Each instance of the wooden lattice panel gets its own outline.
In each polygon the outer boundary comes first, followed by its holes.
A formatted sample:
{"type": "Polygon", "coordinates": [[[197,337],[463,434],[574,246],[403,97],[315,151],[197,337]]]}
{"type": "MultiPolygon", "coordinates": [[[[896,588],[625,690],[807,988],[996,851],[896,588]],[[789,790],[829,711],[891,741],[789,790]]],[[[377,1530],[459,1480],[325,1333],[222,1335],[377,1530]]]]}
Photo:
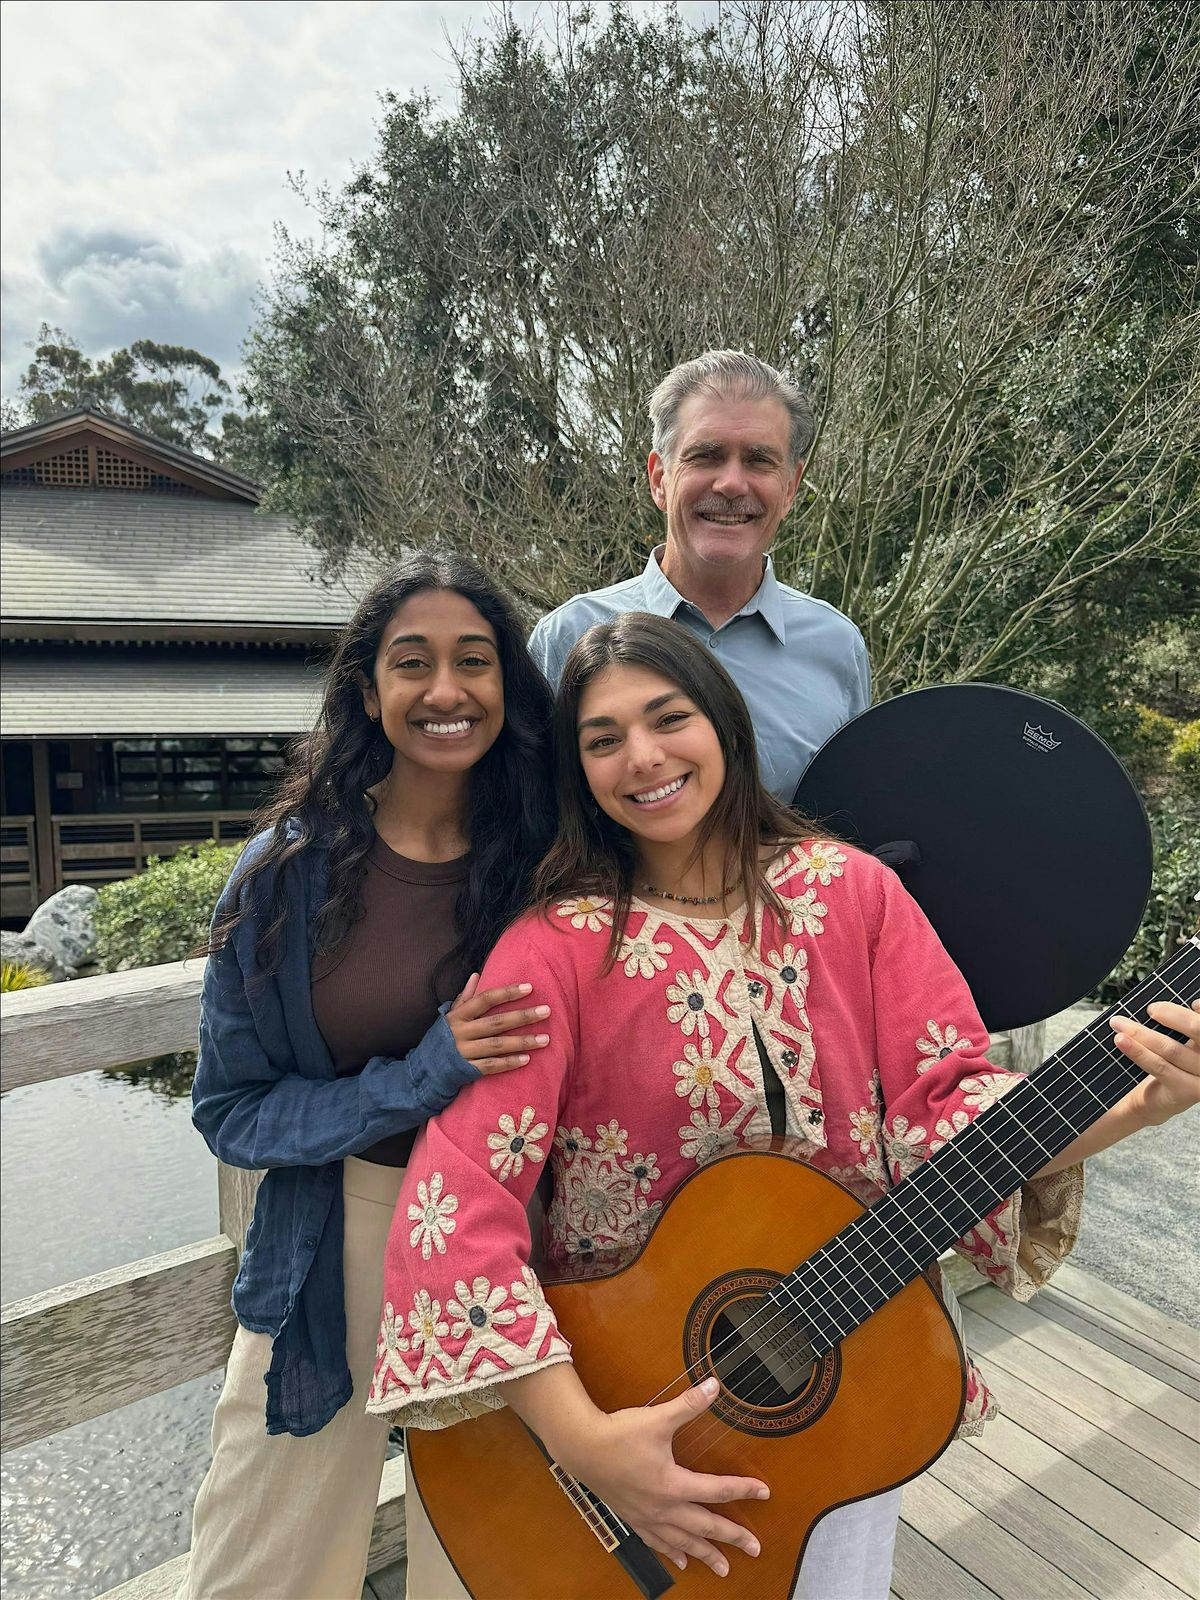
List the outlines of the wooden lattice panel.
{"type": "Polygon", "coordinates": [[[149,491],[179,494],[190,494],[196,492],[188,486],[165,474],[154,471],[142,463],[120,454],[100,448],[96,453],[96,481],[99,487],[133,491],[149,491]]]}
{"type": "Polygon", "coordinates": [[[4,474],[4,482],[27,486],[84,487],[89,483],[89,466],[87,447],[79,447],[68,451],[46,457],[4,474]]]}

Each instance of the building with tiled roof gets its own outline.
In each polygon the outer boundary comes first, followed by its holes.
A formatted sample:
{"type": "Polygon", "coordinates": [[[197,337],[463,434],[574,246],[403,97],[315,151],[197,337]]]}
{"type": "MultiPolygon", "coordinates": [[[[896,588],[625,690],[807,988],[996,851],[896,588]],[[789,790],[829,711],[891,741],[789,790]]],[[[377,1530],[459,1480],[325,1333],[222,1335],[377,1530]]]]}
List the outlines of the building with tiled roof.
{"type": "Polygon", "coordinates": [[[259,488],[246,478],[85,404],[47,422],[7,433],[0,442],[0,725],[3,758],[0,916],[20,921],[43,899],[69,882],[97,883],[141,869],[147,854],[167,852],[190,840],[240,838],[277,770],[287,741],[311,725],[320,687],[320,659],[357,598],[348,584],[321,581],[316,555],[285,518],[259,510],[259,488]]]}

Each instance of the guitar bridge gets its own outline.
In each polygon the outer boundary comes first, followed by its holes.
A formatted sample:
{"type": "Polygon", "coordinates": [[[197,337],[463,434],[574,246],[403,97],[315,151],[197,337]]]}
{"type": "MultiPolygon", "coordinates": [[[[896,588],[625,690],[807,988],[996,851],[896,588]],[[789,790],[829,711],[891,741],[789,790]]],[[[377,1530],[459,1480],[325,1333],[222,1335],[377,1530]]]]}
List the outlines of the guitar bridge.
{"type": "Polygon", "coordinates": [[[610,1553],[615,1553],[620,1543],[618,1535],[608,1524],[600,1510],[594,1496],[570,1474],[556,1462],[550,1461],[550,1470],[555,1479],[605,1549],[610,1553]]]}

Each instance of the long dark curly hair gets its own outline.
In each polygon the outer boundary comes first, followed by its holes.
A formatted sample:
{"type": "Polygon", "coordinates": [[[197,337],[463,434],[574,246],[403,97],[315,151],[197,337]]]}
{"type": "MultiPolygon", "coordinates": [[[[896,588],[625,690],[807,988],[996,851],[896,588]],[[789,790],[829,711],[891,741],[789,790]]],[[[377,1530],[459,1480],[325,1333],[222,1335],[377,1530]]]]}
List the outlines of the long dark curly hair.
{"type": "Polygon", "coordinates": [[[497,640],[504,691],[503,729],[469,776],[470,867],[454,913],[460,943],[444,958],[477,970],[502,931],[526,903],[530,880],[556,829],[549,735],[552,697],[545,680],[526,650],[525,630],[511,601],[475,564],[459,556],[420,552],[405,558],[371,589],[338,639],[327,671],[323,701],[315,730],[295,747],[278,790],[257,817],[255,832],[270,833],[270,841],[239,879],[238,909],[213,932],[209,950],[220,948],[239,921],[249,915],[254,887],[270,893],[269,910],[256,952],[257,975],[264,978],[279,969],[288,906],[287,863],[315,843],[328,851],[328,889],[312,930],[313,953],[337,948],[362,914],[362,889],[373,839],[375,802],[368,792],[391,771],[393,752],[380,723],[370,719],[363,705],[363,684],[372,682],[380,639],[388,620],[410,597],[427,591],[452,590],[467,599],[493,628],[497,640]]]}
{"type": "Polygon", "coordinates": [[[743,883],[750,925],[760,902],[782,919],[784,908],[769,882],[763,847],[783,847],[823,832],[775,799],[761,782],[751,717],[739,689],[721,663],[682,625],[650,614],[634,612],[592,627],[575,643],[564,664],[554,711],[555,757],[559,823],[556,841],[536,872],[531,901],[544,910],[563,897],[583,893],[598,895],[613,902],[612,931],[603,970],[609,970],[617,958],[634,889],[635,845],[632,836],[595,805],[579,756],[578,723],[580,703],[586,687],[608,667],[624,665],[646,669],[677,685],[714,726],[725,761],[725,784],[700,827],[695,854],[697,859],[711,838],[725,841],[724,881],[743,883]]]}

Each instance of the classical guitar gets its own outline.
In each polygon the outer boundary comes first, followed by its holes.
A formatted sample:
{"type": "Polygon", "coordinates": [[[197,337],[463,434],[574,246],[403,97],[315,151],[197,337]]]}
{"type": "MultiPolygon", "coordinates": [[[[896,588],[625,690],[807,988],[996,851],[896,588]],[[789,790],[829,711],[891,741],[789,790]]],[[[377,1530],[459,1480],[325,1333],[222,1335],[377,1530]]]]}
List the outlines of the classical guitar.
{"type": "Polygon", "coordinates": [[[1116,1048],[1106,1018],[1119,1011],[1147,1022],[1146,1005],[1161,998],[1189,1003],[1200,994],[1200,939],[1194,937],[1129,993],[868,1209],[837,1183],[779,1151],[734,1153],[697,1171],[679,1188],[636,1258],[602,1278],[546,1286],[587,1392],[607,1411],[668,1398],[714,1374],[721,1391],[712,1409],[675,1435],[676,1459],[699,1471],[757,1476],[771,1484],[770,1501],[738,1503],[733,1514],[757,1534],[763,1553],[754,1562],[735,1553],[725,1580],[696,1560],[683,1572],[663,1563],[604,1503],[554,1465],[512,1411],[504,1409],[440,1432],[409,1431],[409,1464],[437,1535],[475,1600],[604,1600],[665,1594],[787,1600],[812,1527],[828,1510],[912,1479],[940,1455],[956,1431],[965,1398],[965,1363],[954,1325],[925,1274],[940,1255],[1123,1096],[1142,1075],[1116,1048]]]}

